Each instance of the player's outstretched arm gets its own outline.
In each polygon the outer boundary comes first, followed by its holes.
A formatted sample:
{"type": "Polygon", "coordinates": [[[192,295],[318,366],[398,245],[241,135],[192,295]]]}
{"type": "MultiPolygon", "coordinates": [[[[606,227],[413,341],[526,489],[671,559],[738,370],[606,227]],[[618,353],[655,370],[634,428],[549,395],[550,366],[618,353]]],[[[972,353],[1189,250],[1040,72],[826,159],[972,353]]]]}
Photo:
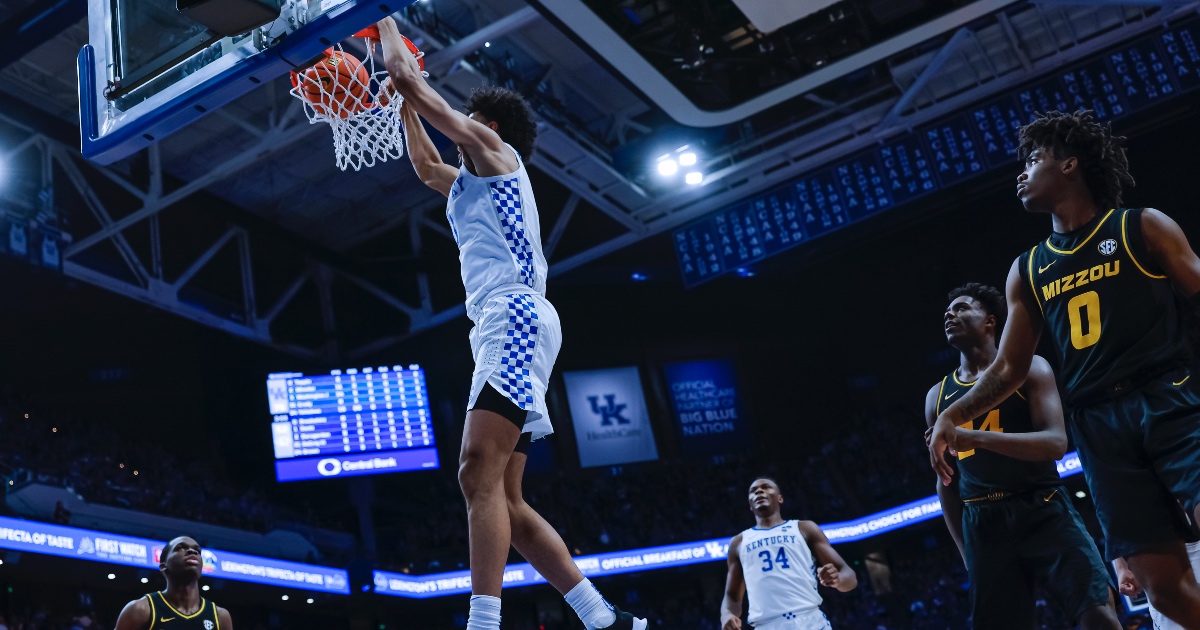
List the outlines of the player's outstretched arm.
{"type": "Polygon", "coordinates": [[[1035,297],[1021,278],[1018,258],[1011,266],[1006,286],[1006,295],[1009,307],[1007,322],[999,346],[997,357],[991,366],[985,370],[971,390],[942,412],[935,423],[930,443],[930,463],[944,484],[949,484],[953,475],[953,470],[943,457],[946,452],[955,457],[959,451],[956,442],[958,426],[992,409],[1009,396],[1026,380],[1043,325],[1041,313],[1035,297]]]}
{"type": "Polygon", "coordinates": [[[857,586],[857,578],[856,574],[836,551],[816,523],[812,521],[798,521],[799,528],[804,537],[818,564],[817,577],[823,586],[833,588],[841,592],[849,592],[857,586]]]}
{"type": "Polygon", "coordinates": [[[1197,300],[1200,293],[1200,260],[1189,244],[1186,236],[1178,224],[1162,212],[1151,208],[1146,208],[1141,215],[1143,239],[1154,261],[1168,278],[1176,290],[1185,297],[1192,299],[1194,305],[1200,306],[1197,300]]]}
{"type": "Polygon", "coordinates": [[[116,623],[115,630],[147,630],[151,624],[151,607],[148,598],[142,597],[127,604],[121,612],[116,623]]]}
{"type": "Polygon", "coordinates": [[[724,598],[721,607],[721,630],[741,630],[742,626],[741,618],[745,591],[745,583],[738,551],[743,536],[739,534],[731,540],[727,557],[728,572],[724,598]]]}
{"type": "Polygon", "coordinates": [[[444,163],[415,110],[405,102],[400,107],[401,120],[403,125],[406,148],[410,159],[419,178],[429,187],[448,197],[458,174],[458,170],[444,163]]]}
{"type": "Polygon", "coordinates": [[[1062,407],[1053,371],[1045,359],[1035,354],[1024,386],[1031,414],[1032,431],[1025,433],[1009,433],[975,430],[970,431],[959,429],[957,439],[957,448],[964,450],[979,448],[992,451],[1006,456],[1028,461],[1060,460],[1065,454],[1068,446],[1062,407]]]}
{"type": "MultiPolygon", "coordinates": [[[[957,483],[944,484],[939,481],[936,485],[937,493],[949,532],[965,562],[965,550],[962,529],[962,503],[957,483]]],[[[937,415],[937,400],[941,390],[940,383],[934,385],[927,394],[925,405],[925,413],[928,429],[926,433],[927,447],[937,415]]]]}
{"type": "Polygon", "coordinates": [[[217,606],[217,614],[219,627],[215,630],[232,630],[233,628],[231,617],[229,613],[226,609],[217,606]]]}
{"type": "Polygon", "coordinates": [[[518,162],[512,151],[508,149],[495,130],[468,117],[450,106],[424,79],[416,59],[403,40],[393,19],[388,16],[377,23],[386,66],[394,88],[401,94],[407,105],[412,106],[419,115],[457,144],[465,148],[472,158],[479,176],[490,176],[510,173],[518,169],[518,162]]]}

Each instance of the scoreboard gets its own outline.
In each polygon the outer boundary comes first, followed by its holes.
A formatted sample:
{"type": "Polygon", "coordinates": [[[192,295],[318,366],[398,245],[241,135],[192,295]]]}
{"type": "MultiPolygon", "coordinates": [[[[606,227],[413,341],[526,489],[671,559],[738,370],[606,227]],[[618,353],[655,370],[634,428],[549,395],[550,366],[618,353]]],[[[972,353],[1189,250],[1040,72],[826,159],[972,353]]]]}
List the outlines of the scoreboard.
{"type": "Polygon", "coordinates": [[[780,187],[700,219],[673,232],[673,241],[685,285],[691,287],[864,219],[996,169],[1011,169],[1016,177],[1018,130],[1041,111],[1091,109],[1100,122],[1120,119],[1200,86],[1200,22],[1167,29],[1121,46],[1024,87],[956,113],[875,147],[805,174],[780,187]]]}
{"type": "Polygon", "coordinates": [[[268,375],[267,390],[278,481],[284,481],[377,474],[437,468],[438,464],[424,371],[417,364],[406,367],[402,366],[333,370],[327,374],[277,373],[268,375]]]}

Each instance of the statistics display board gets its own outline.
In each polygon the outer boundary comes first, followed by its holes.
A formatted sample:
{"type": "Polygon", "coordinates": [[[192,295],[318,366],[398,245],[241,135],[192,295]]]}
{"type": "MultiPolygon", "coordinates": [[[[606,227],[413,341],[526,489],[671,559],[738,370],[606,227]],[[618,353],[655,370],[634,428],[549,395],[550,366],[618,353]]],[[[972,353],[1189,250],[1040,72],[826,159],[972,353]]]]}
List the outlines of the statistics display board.
{"type": "Polygon", "coordinates": [[[424,371],[416,364],[404,368],[400,366],[339,370],[333,370],[327,374],[277,373],[268,376],[267,386],[278,481],[284,481],[377,474],[437,468],[438,462],[424,371]]]}
{"type": "MultiPolygon", "coordinates": [[[[149,569],[158,571],[160,554],[166,542],[5,517],[0,517],[0,549],[27,552],[149,569]]],[[[349,594],[348,572],[344,570],[205,548],[202,552],[203,573],[205,577],[242,581],[328,593],[349,594]]]]}
{"type": "Polygon", "coordinates": [[[1200,86],[1200,23],[1193,22],[1140,39],[1026,86],[932,123],[883,144],[807,174],[752,199],[718,211],[673,232],[673,243],[679,260],[685,285],[690,287],[764,259],[825,234],[996,169],[1010,169],[1017,175],[1017,133],[1041,111],[1091,109],[1100,121],[1118,120],[1200,86]]]}

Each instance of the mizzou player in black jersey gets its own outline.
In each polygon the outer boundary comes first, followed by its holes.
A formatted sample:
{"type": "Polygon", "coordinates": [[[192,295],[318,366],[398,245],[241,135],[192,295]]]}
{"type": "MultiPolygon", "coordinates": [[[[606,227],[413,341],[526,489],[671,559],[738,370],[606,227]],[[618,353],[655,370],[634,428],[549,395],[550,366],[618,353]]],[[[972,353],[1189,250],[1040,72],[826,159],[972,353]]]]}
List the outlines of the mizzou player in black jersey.
{"type": "Polygon", "coordinates": [[[128,603],[118,618],[115,630],[232,630],[233,626],[229,612],[200,596],[199,581],[203,568],[201,548],[196,541],[188,537],[179,537],[168,543],[162,552],[160,560],[160,570],[166,580],[167,587],[164,591],[152,593],[128,603]]]}
{"type": "MultiPolygon", "coordinates": [[[[1084,630],[1120,628],[1110,596],[1108,574],[1095,545],[1061,485],[1055,461],[1068,449],[1062,409],[1052,370],[1044,359],[1035,356],[1025,382],[994,408],[959,426],[956,432],[958,483],[936,485],[947,525],[965,560],[970,580],[971,616],[973,630],[1027,630],[1037,625],[1035,587],[1044,588],[1064,612],[1084,630]]],[[[997,354],[996,337],[1005,316],[1005,299],[997,289],[974,282],[953,290],[942,320],[948,343],[960,351],[960,366],[931,388],[926,398],[927,437],[940,411],[969,392],[997,354]]]]}
{"type": "Polygon", "coordinates": [[[938,416],[930,443],[931,464],[946,484],[954,474],[943,454],[957,454],[956,426],[1003,402],[1026,379],[1040,335],[1047,331],[1060,363],[1059,382],[1068,409],[1069,424],[1105,535],[1105,551],[1110,560],[1124,559],[1159,612],[1187,628],[1200,628],[1200,588],[1189,565],[1184,544],[1189,532],[1178,506],[1200,519],[1200,384],[1191,377],[1189,344],[1180,321],[1176,298],[1189,299],[1193,308],[1200,305],[1200,262],[1179,226],[1162,211],[1120,209],[1122,187],[1133,183],[1121,139],[1093,120],[1089,112],[1048,112],[1021,130],[1020,153],[1026,167],[1017,179],[1017,193],[1027,211],[1051,214],[1054,234],[1017,257],[1007,279],[1008,320],[995,361],[972,389],[938,416]]]}

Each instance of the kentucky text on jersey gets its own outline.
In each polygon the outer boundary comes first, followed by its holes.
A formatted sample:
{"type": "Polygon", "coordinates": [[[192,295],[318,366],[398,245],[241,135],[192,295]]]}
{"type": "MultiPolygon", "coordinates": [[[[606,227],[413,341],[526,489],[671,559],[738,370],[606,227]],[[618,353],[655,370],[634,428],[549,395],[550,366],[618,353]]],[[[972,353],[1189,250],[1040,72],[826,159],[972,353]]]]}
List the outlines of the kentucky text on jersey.
{"type": "Polygon", "coordinates": [[[749,552],[756,549],[772,545],[787,544],[795,544],[798,536],[794,535],[776,535],[753,541],[745,545],[745,551],[749,552]]]}
{"type": "Polygon", "coordinates": [[[1048,303],[1051,299],[1080,288],[1091,283],[1097,282],[1106,278],[1117,276],[1120,272],[1120,261],[1116,260],[1102,264],[1071,274],[1062,277],[1042,286],[1041,290],[1044,302],[1048,303]]]}

